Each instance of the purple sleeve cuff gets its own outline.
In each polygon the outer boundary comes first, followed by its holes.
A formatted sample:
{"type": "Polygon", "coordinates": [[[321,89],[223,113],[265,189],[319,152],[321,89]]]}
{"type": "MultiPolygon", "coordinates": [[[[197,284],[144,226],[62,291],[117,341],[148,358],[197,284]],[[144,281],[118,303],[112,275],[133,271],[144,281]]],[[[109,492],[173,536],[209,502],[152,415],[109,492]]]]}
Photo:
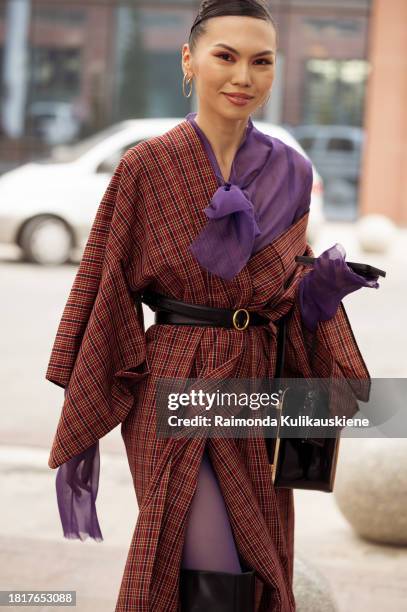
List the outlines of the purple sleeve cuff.
{"type": "Polygon", "coordinates": [[[299,287],[299,300],[302,318],[305,325],[310,331],[315,332],[319,321],[328,320],[334,316],[341,301],[346,295],[363,287],[379,288],[378,277],[368,279],[355,273],[347,264],[345,260],[346,253],[342,245],[337,243],[332,247],[326,250],[318,257],[312,269],[301,281],[299,287]]]}
{"type": "Polygon", "coordinates": [[[98,490],[100,467],[99,440],[94,445],[67,461],[58,468],[56,478],[56,488],[58,508],[63,529],[64,537],[71,539],[78,539],[85,540],[88,536],[99,542],[103,540],[96,511],[96,501],[98,490]]]}

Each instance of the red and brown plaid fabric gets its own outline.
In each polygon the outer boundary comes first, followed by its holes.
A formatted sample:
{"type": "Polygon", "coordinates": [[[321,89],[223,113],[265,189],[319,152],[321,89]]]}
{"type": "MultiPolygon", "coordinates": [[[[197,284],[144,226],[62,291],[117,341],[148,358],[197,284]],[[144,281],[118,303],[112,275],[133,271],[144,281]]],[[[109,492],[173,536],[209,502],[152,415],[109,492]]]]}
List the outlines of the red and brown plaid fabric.
{"type": "MultiPolygon", "coordinates": [[[[287,329],[287,376],[370,379],[342,304],[333,318],[318,325],[315,367],[310,370],[308,336],[303,328],[297,296],[298,282],[310,270],[294,262],[295,255],[314,255],[305,238],[308,213],[275,240],[254,255],[235,278],[228,282],[202,269],[187,248],[208,221],[203,210],[218,187],[212,166],[191,123],[184,121],[164,135],[134,146],[123,156],[101,202],[57,332],[45,378],[68,389],[49,458],[49,467],[55,468],[89,446],[120,423],[138,503],[139,512],[116,605],[116,612],[175,612],[178,607],[178,582],[188,510],[193,496],[204,445],[204,438],[164,439],[156,437],[155,387],[158,377],[241,378],[274,376],[276,355],[276,319],[291,311],[287,329]],[[147,286],[168,296],[192,303],[234,309],[243,307],[268,317],[270,325],[239,330],[209,327],[153,325],[145,333],[142,308],[132,300],[147,286]]],[[[240,555],[256,572],[256,597],[259,612],[294,612],[293,575],[294,511],[292,490],[273,488],[264,439],[207,438],[209,453],[223,492],[240,555]]]]}

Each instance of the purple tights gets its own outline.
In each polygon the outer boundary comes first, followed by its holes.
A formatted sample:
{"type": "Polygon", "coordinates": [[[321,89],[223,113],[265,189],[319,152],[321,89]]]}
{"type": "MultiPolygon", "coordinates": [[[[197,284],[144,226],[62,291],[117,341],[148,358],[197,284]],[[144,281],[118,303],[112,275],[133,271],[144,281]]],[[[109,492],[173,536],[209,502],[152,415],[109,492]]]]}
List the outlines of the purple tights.
{"type": "Polygon", "coordinates": [[[198,476],[197,487],[191,504],[186,532],[181,565],[185,568],[236,573],[242,572],[238,554],[222,493],[208,454],[205,448],[198,476]]]}

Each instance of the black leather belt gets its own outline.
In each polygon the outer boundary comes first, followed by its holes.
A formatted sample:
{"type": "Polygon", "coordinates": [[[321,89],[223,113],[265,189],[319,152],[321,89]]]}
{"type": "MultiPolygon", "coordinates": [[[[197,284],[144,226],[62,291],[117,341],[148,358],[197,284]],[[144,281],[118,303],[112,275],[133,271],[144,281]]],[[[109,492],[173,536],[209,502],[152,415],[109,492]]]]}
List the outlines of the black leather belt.
{"type": "Polygon", "coordinates": [[[155,324],[166,323],[181,325],[216,326],[234,328],[240,330],[244,330],[250,325],[267,325],[269,320],[255,312],[251,312],[243,308],[233,310],[206,306],[187,303],[182,301],[176,300],[150,290],[146,290],[141,295],[141,301],[149,306],[155,313],[155,324]]]}

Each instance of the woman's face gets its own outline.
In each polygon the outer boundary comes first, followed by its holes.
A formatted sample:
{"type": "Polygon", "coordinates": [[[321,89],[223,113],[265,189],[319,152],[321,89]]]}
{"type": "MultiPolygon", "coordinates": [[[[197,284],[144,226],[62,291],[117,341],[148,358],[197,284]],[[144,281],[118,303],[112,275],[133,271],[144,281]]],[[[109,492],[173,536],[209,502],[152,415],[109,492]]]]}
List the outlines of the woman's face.
{"type": "Polygon", "coordinates": [[[257,18],[242,16],[222,16],[209,19],[205,22],[206,32],[199,37],[192,53],[187,43],[182,50],[184,72],[188,77],[192,76],[198,99],[199,110],[203,109],[212,115],[216,114],[228,120],[245,120],[260,106],[265,102],[270,92],[274,78],[276,54],[276,34],[272,23],[257,18]]]}

